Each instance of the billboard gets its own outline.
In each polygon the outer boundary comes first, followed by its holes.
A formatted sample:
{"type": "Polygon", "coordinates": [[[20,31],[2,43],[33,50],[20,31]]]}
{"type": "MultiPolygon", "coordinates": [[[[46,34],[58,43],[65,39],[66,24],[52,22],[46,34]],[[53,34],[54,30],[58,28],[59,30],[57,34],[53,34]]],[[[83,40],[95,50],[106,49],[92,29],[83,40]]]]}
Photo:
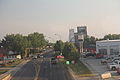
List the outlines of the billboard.
{"type": "Polygon", "coordinates": [[[77,31],[79,35],[80,34],[86,36],[87,34],[87,27],[85,26],[79,26],[81,27],[77,27],[77,31]]]}

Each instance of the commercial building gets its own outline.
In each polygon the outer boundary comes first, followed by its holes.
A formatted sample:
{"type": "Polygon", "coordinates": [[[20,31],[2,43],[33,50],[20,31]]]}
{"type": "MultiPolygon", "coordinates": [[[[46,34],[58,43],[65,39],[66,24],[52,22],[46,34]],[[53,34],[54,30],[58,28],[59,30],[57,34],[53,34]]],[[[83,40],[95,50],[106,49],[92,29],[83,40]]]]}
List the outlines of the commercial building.
{"type": "Polygon", "coordinates": [[[101,41],[97,41],[96,44],[96,53],[98,53],[106,55],[120,55],[120,40],[105,40],[101,41]]]}
{"type": "Polygon", "coordinates": [[[69,42],[77,42],[77,43],[82,40],[85,39],[83,38],[87,36],[87,27],[85,26],[78,26],[77,28],[77,32],[74,32],[74,29],[69,29],[69,42]]]}
{"type": "Polygon", "coordinates": [[[73,42],[74,43],[75,42],[74,33],[74,29],[69,29],[69,42],[73,42]]]}
{"type": "Polygon", "coordinates": [[[71,42],[75,43],[75,44],[77,47],[79,52],[82,53],[83,53],[83,43],[84,39],[87,35],[87,27],[85,26],[78,26],[77,28],[77,32],[74,32],[74,29],[70,29],[69,32],[69,42],[71,42]]]}

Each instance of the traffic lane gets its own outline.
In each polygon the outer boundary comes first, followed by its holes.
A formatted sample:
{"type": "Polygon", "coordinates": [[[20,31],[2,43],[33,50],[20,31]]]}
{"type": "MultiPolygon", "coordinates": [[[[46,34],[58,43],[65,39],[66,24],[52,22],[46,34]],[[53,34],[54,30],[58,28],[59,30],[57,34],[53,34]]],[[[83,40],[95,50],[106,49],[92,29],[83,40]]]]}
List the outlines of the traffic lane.
{"type": "Polygon", "coordinates": [[[36,73],[35,70],[34,64],[31,62],[29,62],[23,66],[20,70],[16,72],[14,76],[13,76],[11,80],[34,80],[35,74],[36,73]]]}
{"type": "Polygon", "coordinates": [[[55,64],[50,64],[50,58],[46,58],[41,64],[40,72],[39,79],[42,80],[73,80],[73,78],[71,76],[64,67],[61,63],[55,64]]]}

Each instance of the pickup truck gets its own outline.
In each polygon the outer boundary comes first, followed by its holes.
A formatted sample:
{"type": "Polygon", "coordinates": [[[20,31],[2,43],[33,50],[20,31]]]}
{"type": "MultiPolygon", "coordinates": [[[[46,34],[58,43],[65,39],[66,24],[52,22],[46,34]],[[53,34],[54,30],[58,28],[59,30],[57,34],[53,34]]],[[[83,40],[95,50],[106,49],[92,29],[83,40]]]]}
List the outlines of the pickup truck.
{"type": "Polygon", "coordinates": [[[118,60],[117,60],[111,64],[108,65],[109,69],[111,70],[115,70],[120,67],[120,61],[118,60]]]}

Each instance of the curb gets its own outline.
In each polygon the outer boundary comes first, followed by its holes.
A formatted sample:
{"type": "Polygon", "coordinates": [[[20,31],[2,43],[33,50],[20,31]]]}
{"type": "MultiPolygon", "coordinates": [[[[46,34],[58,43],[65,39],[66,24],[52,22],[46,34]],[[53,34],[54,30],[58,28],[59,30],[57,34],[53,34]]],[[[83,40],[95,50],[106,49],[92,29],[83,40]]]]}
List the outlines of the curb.
{"type": "Polygon", "coordinates": [[[93,75],[95,72],[96,76],[96,77],[93,78],[98,78],[96,79],[101,80],[101,77],[99,73],[91,67],[92,66],[85,61],[83,60],[79,60],[87,67],[88,67],[88,68],[92,73],[93,75]]]}
{"type": "Polygon", "coordinates": [[[68,70],[71,75],[72,76],[74,80],[78,80],[75,76],[71,68],[69,67],[68,66],[68,70]]]}
{"type": "Polygon", "coordinates": [[[19,64],[18,65],[7,72],[3,74],[0,75],[0,80],[10,80],[15,73],[28,62],[31,60],[25,60],[19,64]]]}

